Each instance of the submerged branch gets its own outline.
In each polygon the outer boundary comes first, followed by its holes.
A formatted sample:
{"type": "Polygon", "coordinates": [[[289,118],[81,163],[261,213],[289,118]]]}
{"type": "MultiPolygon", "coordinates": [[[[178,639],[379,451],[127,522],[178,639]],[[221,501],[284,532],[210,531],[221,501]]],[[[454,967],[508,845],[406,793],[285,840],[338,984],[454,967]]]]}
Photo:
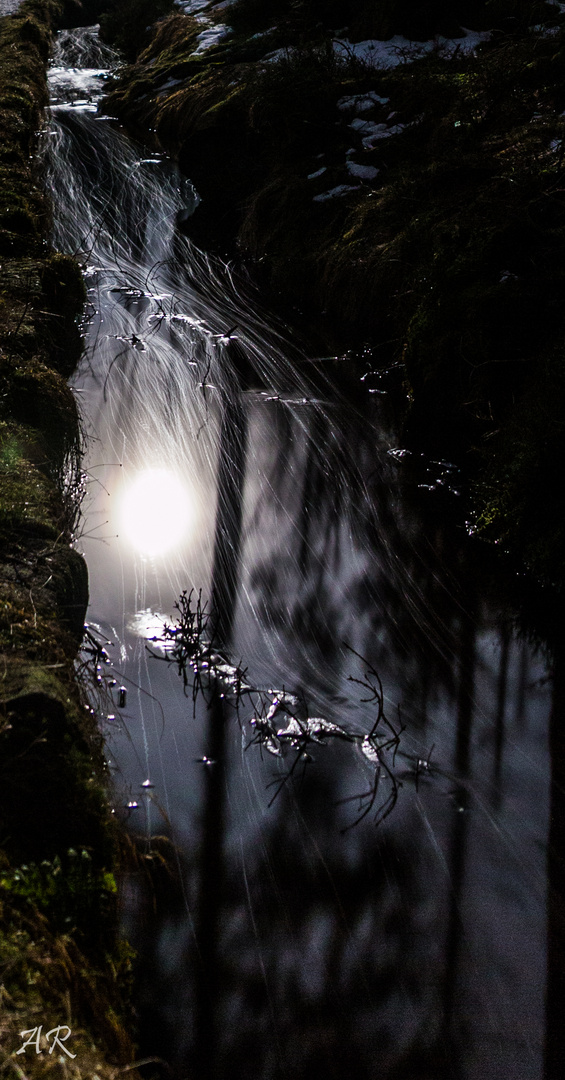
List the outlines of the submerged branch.
{"type": "Polygon", "coordinates": [[[224,650],[218,650],[209,612],[200,591],[195,599],[194,590],[184,590],[175,606],[178,614],[173,625],[165,624],[161,633],[151,639],[163,649],[162,653],[149,649],[152,656],[176,665],[187,695],[190,689],[194,711],[199,694],[209,703],[216,694],[232,707],[242,728],[242,704],[247,703],[252,714],[246,721],[252,733],[246,748],[256,745],[279,759],[291,758],[290,767],[283,777],[274,781],[276,788],[272,803],[300,764],[305,767],[313,760],[311,749],[337,739],[356,747],[372,771],[372,780],[369,790],[341,802],[359,801],[359,812],[351,828],[374,810],[376,823],[385,819],[395,806],[402,783],[395,770],[395,760],[404,726],[394,724],[386,717],[382,681],[371,664],[349,646],[344,646],[365,665],[363,678],[348,677],[370,694],[360,700],[376,706],[376,716],[369,733],[354,731],[320,717],[309,717],[306,699],[283,689],[262,689],[249,682],[246,668],[234,663],[224,650]],[[381,780],[389,780],[390,790],[379,799],[381,780]]]}

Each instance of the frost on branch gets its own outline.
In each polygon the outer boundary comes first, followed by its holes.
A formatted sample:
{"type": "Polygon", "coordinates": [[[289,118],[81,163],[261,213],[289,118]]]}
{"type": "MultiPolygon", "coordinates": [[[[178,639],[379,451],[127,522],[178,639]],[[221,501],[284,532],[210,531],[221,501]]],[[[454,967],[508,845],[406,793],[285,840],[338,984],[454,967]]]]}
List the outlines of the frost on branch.
{"type": "Polygon", "coordinates": [[[211,616],[202,600],[201,592],[194,599],[194,592],[184,591],[175,606],[178,614],[173,625],[165,624],[160,635],[150,639],[160,646],[161,652],[152,651],[152,655],[176,665],[187,695],[190,689],[194,709],[199,694],[208,702],[219,696],[235,713],[242,727],[248,726],[251,736],[247,746],[255,745],[277,758],[289,761],[289,768],[281,778],[277,778],[271,804],[300,764],[304,767],[313,760],[312,751],[338,739],[356,749],[370,769],[371,779],[368,789],[343,801],[357,803],[356,824],[373,811],[377,823],[385,819],[395,806],[401,784],[395,770],[395,761],[403,728],[400,724],[395,725],[386,717],[382,681],[372,665],[347,645],[344,646],[363,663],[364,672],[361,678],[349,677],[350,682],[362,688],[366,696],[360,700],[376,709],[370,733],[352,730],[323,718],[309,716],[306,699],[283,689],[264,689],[253,685],[248,681],[246,668],[232,662],[231,657],[216,647],[211,616]],[[382,780],[389,781],[381,791],[382,780]]]}

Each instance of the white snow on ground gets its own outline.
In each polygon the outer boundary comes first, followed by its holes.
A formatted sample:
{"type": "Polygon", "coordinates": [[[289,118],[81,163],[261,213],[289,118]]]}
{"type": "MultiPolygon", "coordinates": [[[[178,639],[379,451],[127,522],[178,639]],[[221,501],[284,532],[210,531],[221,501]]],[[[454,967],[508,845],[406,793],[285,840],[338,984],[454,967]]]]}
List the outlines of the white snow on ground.
{"type": "Polygon", "coordinates": [[[410,125],[404,124],[397,124],[389,127],[386,123],[378,123],[371,121],[355,118],[348,126],[362,136],[362,142],[364,147],[371,150],[379,140],[387,138],[400,133],[410,125]]]}
{"type": "Polygon", "coordinates": [[[384,105],[389,103],[390,99],[379,95],[374,91],[369,91],[367,93],[343,97],[338,100],[337,104],[337,108],[342,111],[354,111],[357,113],[365,112],[371,109],[377,104],[384,105]]]}
{"type": "Polygon", "coordinates": [[[166,82],[159,86],[158,87],[159,93],[166,91],[184,82],[184,80],[179,78],[169,78],[166,82]]]}
{"type": "Polygon", "coordinates": [[[464,29],[465,33],[462,38],[450,39],[440,36],[425,42],[413,42],[398,34],[386,41],[372,40],[352,43],[345,39],[334,40],[334,50],[336,55],[344,59],[355,58],[361,60],[369,66],[382,69],[391,69],[403,63],[413,62],[435,49],[444,57],[449,58],[457,55],[473,53],[480,43],[490,40],[491,31],[478,32],[464,29]]]}
{"type": "Polygon", "coordinates": [[[176,5],[183,14],[192,16],[202,25],[206,28],[197,37],[198,46],[191,56],[201,56],[211,47],[217,44],[234,31],[226,24],[213,24],[208,17],[209,13],[220,11],[230,6],[235,0],[225,0],[210,7],[209,0],[175,0],[176,5]],[[201,13],[206,9],[206,14],[201,13]]]}
{"type": "MultiPolygon", "coordinates": [[[[374,135],[382,138],[387,137],[393,132],[393,128],[387,127],[386,123],[379,123],[369,120],[364,120],[360,118],[356,118],[350,122],[348,126],[357,132],[374,135]]],[[[402,124],[394,126],[401,128],[402,124]]]]}
{"type": "MultiPolygon", "coordinates": [[[[457,55],[470,54],[483,42],[490,40],[491,31],[478,32],[463,28],[465,34],[461,38],[451,39],[440,36],[425,42],[413,42],[398,34],[386,41],[374,39],[353,43],[346,39],[334,39],[333,46],[335,54],[344,60],[355,58],[364,62],[370,67],[383,70],[393,68],[404,63],[411,63],[436,49],[443,58],[449,59],[457,55]]],[[[297,49],[290,47],[283,47],[265,55],[262,60],[271,63],[286,59],[297,53],[297,49]]]]}
{"type": "Polygon", "coordinates": [[[0,16],[4,16],[12,14],[17,11],[22,1],[23,0],[0,0],[0,16]]]}
{"type": "Polygon", "coordinates": [[[201,55],[214,45],[220,42],[232,32],[232,28],[224,24],[219,24],[210,27],[202,31],[197,38],[198,44],[196,50],[189,55],[194,56],[201,55]]]}
{"type": "Polygon", "coordinates": [[[278,28],[275,26],[264,31],[258,32],[252,35],[249,40],[253,41],[263,39],[261,38],[267,37],[274,33],[278,28]]]}
{"type": "Polygon", "coordinates": [[[326,171],[327,171],[327,167],[323,166],[315,172],[308,174],[307,179],[310,180],[314,179],[320,176],[326,171]]]}
{"type": "Polygon", "coordinates": [[[195,14],[208,6],[210,0],[175,0],[176,5],[183,14],[195,14]]]}
{"type": "Polygon", "coordinates": [[[211,29],[222,29],[212,25],[208,15],[214,12],[218,12],[227,8],[235,1],[233,0],[227,0],[211,6],[209,0],[175,0],[175,4],[181,13],[187,15],[191,15],[199,22],[203,25],[210,26],[211,29]],[[206,10],[206,14],[202,13],[206,10]]]}
{"type": "Polygon", "coordinates": [[[225,0],[210,7],[210,0],[175,0],[176,6],[180,9],[182,13],[187,14],[195,15],[206,8],[208,12],[214,12],[224,10],[230,6],[235,0],[225,0]]]}
{"type": "Polygon", "coordinates": [[[379,169],[371,165],[366,165],[358,164],[352,161],[347,161],[346,164],[347,169],[350,174],[355,177],[362,180],[373,180],[379,175],[379,169]]]}
{"type": "Polygon", "coordinates": [[[359,190],[359,185],[352,186],[348,185],[339,185],[326,192],[317,195],[313,197],[313,201],[321,202],[344,195],[351,191],[359,190]]]}
{"type": "Polygon", "coordinates": [[[274,63],[283,59],[287,59],[296,54],[298,50],[288,46],[284,46],[267,54],[262,58],[263,62],[274,63]]]}
{"type": "MultiPolygon", "coordinates": [[[[390,126],[385,123],[379,123],[369,120],[364,120],[360,118],[356,118],[350,122],[348,126],[358,134],[362,135],[362,144],[367,149],[373,149],[378,141],[401,133],[408,128],[413,126],[418,123],[423,119],[423,114],[409,123],[405,124],[401,123],[390,126]]],[[[397,113],[391,113],[387,119],[391,119],[397,113]]]]}
{"type": "Polygon", "coordinates": [[[530,28],[532,31],[539,34],[543,37],[549,37],[554,36],[560,32],[561,28],[560,26],[553,26],[549,27],[544,24],[538,24],[530,28]]]}
{"type": "Polygon", "coordinates": [[[546,3],[550,5],[558,8],[561,14],[565,13],[565,4],[559,0],[546,0],[546,3]]]}

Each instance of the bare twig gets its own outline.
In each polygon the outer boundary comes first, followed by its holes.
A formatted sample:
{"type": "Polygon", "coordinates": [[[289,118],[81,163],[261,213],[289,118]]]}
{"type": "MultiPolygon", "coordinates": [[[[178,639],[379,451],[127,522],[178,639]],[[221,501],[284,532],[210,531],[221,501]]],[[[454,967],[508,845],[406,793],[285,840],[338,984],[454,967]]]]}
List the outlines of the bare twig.
{"type": "Polygon", "coordinates": [[[161,633],[151,640],[163,647],[161,653],[148,649],[154,657],[176,665],[187,695],[190,687],[194,711],[199,694],[209,701],[217,692],[232,707],[242,725],[240,710],[245,701],[253,713],[246,720],[252,732],[247,748],[254,745],[280,759],[293,755],[288,771],[268,785],[276,787],[270,806],[301,763],[304,767],[313,760],[311,750],[337,739],[356,747],[372,770],[373,776],[370,789],[341,802],[359,802],[359,812],[352,826],[374,811],[376,823],[385,820],[396,804],[401,783],[395,771],[395,760],[404,727],[399,723],[397,727],[386,717],[383,686],[378,672],[366,659],[345,643],[345,647],[363,663],[365,670],[361,678],[349,676],[349,680],[368,693],[361,701],[376,707],[376,716],[369,732],[354,731],[320,717],[309,716],[307,701],[285,690],[264,689],[249,683],[246,669],[216,647],[210,616],[201,594],[184,590],[175,606],[178,614],[173,626],[165,624],[161,633]],[[390,791],[379,801],[380,783],[385,778],[390,782],[390,791]]]}

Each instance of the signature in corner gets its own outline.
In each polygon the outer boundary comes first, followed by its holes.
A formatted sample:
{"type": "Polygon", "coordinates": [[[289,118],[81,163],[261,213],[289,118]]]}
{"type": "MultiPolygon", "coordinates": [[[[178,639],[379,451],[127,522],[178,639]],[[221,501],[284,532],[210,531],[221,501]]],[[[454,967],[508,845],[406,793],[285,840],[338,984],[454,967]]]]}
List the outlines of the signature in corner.
{"type": "MultiPolygon", "coordinates": [[[[51,1055],[57,1046],[71,1058],[75,1058],[76,1054],[72,1053],[64,1044],[72,1034],[70,1027],[67,1025],[59,1025],[46,1033],[44,1037],[49,1047],[48,1052],[51,1055]]],[[[44,1053],[41,1045],[42,1031],[43,1025],[39,1025],[31,1029],[20,1032],[20,1037],[23,1038],[29,1036],[19,1049],[15,1053],[19,1055],[26,1052],[27,1046],[34,1046],[36,1054],[44,1053]]]]}

